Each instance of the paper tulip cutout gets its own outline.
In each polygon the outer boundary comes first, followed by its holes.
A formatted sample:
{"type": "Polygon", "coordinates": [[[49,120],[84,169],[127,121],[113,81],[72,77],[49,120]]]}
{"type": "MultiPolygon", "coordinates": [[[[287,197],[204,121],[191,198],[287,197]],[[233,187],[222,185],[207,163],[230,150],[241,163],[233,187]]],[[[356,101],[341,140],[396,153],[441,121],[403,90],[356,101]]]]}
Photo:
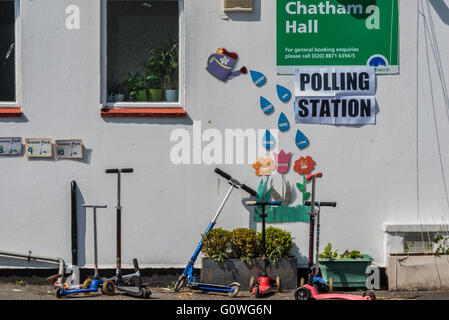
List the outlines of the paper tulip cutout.
{"type": "Polygon", "coordinates": [[[292,153],[290,153],[286,154],[284,150],[281,150],[280,154],[274,153],[277,165],[277,172],[281,174],[285,174],[287,173],[289,169],[290,161],[292,153]]]}
{"type": "Polygon", "coordinates": [[[286,88],[282,86],[278,85],[277,86],[277,91],[279,99],[283,102],[288,102],[291,98],[292,95],[290,91],[286,88]]]}
{"type": "Polygon", "coordinates": [[[273,105],[265,98],[261,96],[260,99],[260,106],[263,112],[267,115],[273,113],[274,109],[273,105]]]}
{"type": "Polygon", "coordinates": [[[252,80],[257,87],[259,87],[263,86],[266,82],[266,76],[261,73],[257,71],[250,70],[250,73],[252,80]]]}
{"type": "Polygon", "coordinates": [[[270,176],[272,171],[275,169],[275,163],[273,159],[269,158],[266,158],[260,157],[257,162],[253,163],[253,168],[257,170],[255,172],[257,176],[270,176]]]}
{"type": "Polygon", "coordinates": [[[283,113],[281,113],[278,122],[278,127],[281,132],[284,132],[289,130],[290,129],[290,125],[288,120],[285,114],[283,113]]]}

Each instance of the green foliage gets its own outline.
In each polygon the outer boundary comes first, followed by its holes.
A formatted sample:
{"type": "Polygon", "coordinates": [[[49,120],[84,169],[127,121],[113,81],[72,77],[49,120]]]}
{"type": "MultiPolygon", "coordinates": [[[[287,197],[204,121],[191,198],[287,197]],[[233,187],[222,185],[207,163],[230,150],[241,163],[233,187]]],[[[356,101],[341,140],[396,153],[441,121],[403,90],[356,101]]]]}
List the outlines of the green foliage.
{"type": "Polygon", "coordinates": [[[449,255],[449,237],[447,236],[445,237],[441,235],[439,235],[432,239],[432,243],[430,245],[430,250],[436,254],[449,255]]]}
{"type": "MultiPolygon", "coordinates": [[[[209,258],[217,262],[222,263],[227,259],[232,258],[237,258],[247,263],[251,263],[251,259],[261,257],[262,251],[262,232],[257,233],[253,230],[246,228],[237,228],[231,232],[220,228],[210,230],[204,239],[201,251],[209,258]]],[[[285,231],[281,229],[270,226],[266,231],[266,250],[267,256],[275,265],[280,259],[288,257],[293,244],[293,239],[290,232],[285,231]]]]}
{"type": "Polygon", "coordinates": [[[155,47],[150,51],[148,56],[143,65],[145,69],[145,74],[146,74],[145,78],[149,85],[150,89],[162,89],[163,77],[165,73],[165,63],[164,59],[165,59],[164,51],[162,47],[155,47]]]}
{"type": "Polygon", "coordinates": [[[231,256],[240,259],[245,262],[251,263],[251,259],[257,256],[258,248],[257,234],[256,231],[246,228],[237,228],[232,231],[230,247],[231,247],[231,256]]]}
{"type": "Polygon", "coordinates": [[[128,73],[128,78],[124,80],[121,84],[121,86],[123,86],[127,88],[128,98],[129,96],[130,101],[136,101],[137,96],[139,91],[147,89],[146,88],[146,81],[144,76],[143,76],[138,72],[132,72],[128,73]]]}
{"type": "MultiPolygon", "coordinates": [[[[271,226],[266,229],[266,251],[267,257],[271,259],[275,265],[280,259],[288,257],[291,249],[293,246],[293,239],[291,233],[276,227],[271,226]]],[[[262,246],[262,231],[257,234],[260,247],[262,246]]]]}
{"type": "Polygon", "coordinates": [[[365,257],[360,252],[360,251],[355,250],[349,251],[350,250],[345,250],[343,254],[338,254],[338,250],[332,251],[332,246],[329,242],[328,245],[324,248],[323,252],[319,254],[319,258],[322,259],[361,259],[365,257]]]}
{"type": "Polygon", "coordinates": [[[205,254],[207,258],[211,258],[215,261],[222,263],[228,257],[229,257],[228,253],[230,250],[231,237],[232,233],[228,231],[221,228],[216,228],[208,232],[204,238],[203,243],[202,249],[201,251],[205,254]]]}
{"type": "Polygon", "coordinates": [[[179,67],[179,47],[178,38],[174,38],[169,40],[167,44],[163,46],[165,70],[164,82],[165,82],[166,89],[178,89],[179,67]]]}

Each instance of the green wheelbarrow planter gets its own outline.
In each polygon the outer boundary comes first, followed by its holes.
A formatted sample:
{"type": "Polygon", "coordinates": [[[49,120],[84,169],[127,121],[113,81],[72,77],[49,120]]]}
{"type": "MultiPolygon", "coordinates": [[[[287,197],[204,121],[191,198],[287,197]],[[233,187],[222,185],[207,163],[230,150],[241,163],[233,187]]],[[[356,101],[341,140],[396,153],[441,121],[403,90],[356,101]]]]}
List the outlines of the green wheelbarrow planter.
{"type": "Polygon", "coordinates": [[[334,288],[366,288],[366,282],[367,276],[366,272],[368,267],[372,264],[373,258],[367,254],[363,254],[363,258],[351,259],[319,259],[319,262],[323,280],[329,284],[330,279],[332,278],[334,288]]]}

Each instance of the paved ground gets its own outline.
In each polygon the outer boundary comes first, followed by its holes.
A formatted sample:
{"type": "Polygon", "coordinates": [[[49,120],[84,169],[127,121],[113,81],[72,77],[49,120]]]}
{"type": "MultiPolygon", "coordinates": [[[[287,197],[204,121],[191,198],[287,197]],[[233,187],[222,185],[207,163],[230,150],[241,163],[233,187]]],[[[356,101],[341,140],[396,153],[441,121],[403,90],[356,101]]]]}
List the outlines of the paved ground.
{"type": "MultiPolygon", "coordinates": [[[[56,300],[52,286],[46,285],[25,285],[6,283],[0,283],[0,300],[56,300]]],[[[152,292],[151,299],[160,300],[224,300],[233,299],[223,295],[201,293],[197,291],[184,290],[178,293],[166,288],[150,288],[152,292]]],[[[400,292],[378,291],[376,293],[378,300],[449,300],[449,291],[440,292],[436,291],[428,292],[400,292]]],[[[101,295],[93,295],[89,296],[83,295],[73,295],[65,299],[70,299],[109,300],[127,300],[136,298],[129,297],[122,295],[109,296],[101,295]]],[[[260,300],[293,300],[293,291],[285,291],[287,292],[277,293],[263,298],[260,300]]],[[[246,291],[240,291],[237,298],[242,300],[251,299],[255,299],[246,291]]],[[[356,294],[360,292],[351,292],[356,294]]]]}

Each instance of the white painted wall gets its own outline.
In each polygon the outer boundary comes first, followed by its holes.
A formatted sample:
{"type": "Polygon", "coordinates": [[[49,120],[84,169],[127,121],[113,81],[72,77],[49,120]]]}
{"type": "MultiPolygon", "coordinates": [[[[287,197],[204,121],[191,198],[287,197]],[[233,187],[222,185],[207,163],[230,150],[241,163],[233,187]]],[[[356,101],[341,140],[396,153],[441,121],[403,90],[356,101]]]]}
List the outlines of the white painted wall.
{"type": "MultiPolygon", "coordinates": [[[[134,167],[135,173],[123,176],[123,262],[129,265],[135,256],[143,267],[183,267],[223,197],[227,188],[223,180],[219,183],[212,165],[173,166],[170,161],[170,133],[177,128],[192,130],[192,121],[201,121],[203,129],[275,128],[278,114],[284,107],[293,125],[293,109],[278,103],[276,116],[267,117],[259,111],[258,100],[260,95],[276,100],[275,87],[278,83],[294,89],[293,76],[276,76],[275,55],[275,1],[255,1],[256,9],[253,14],[231,14],[232,21],[220,20],[222,1],[185,0],[186,76],[186,119],[103,119],[99,116],[100,92],[100,1],[82,0],[21,0],[21,45],[23,120],[0,119],[0,136],[82,138],[87,150],[85,161],[28,160],[24,158],[1,158],[0,211],[0,249],[60,256],[70,262],[70,181],[76,179],[82,195],[80,202],[107,204],[109,208],[99,213],[100,264],[112,267],[115,259],[115,176],[105,175],[104,170],[110,167],[134,167]],[[248,76],[241,76],[223,84],[204,71],[207,57],[219,47],[238,52],[240,59],[239,65],[264,72],[269,81],[263,88],[255,88],[248,76]],[[70,31],[64,28],[66,6],[77,4],[81,11],[81,29],[70,31]]],[[[400,2],[400,76],[379,76],[377,96],[380,111],[375,126],[349,127],[306,125],[301,127],[311,141],[310,148],[301,152],[294,146],[295,124],[289,132],[280,136],[279,147],[294,152],[293,161],[302,155],[311,155],[325,175],[317,184],[318,200],[338,201],[338,208],[322,210],[322,246],[329,242],[339,249],[356,249],[374,255],[376,264],[386,266],[384,224],[440,223],[448,220],[443,174],[448,178],[449,128],[440,80],[430,45],[426,47],[423,23],[417,31],[417,2],[408,0],[400,2]],[[438,130],[435,130],[431,88],[433,90],[438,130]],[[419,214],[417,210],[417,186],[419,186],[419,214]],[[440,167],[441,156],[444,173],[440,167]]],[[[255,226],[241,202],[245,194],[237,190],[232,195],[218,222],[219,227],[230,228],[255,226]]],[[[431,6],[444,75],[449,74],[449,9],[443,5],[439,16],[431,6]]],[[[92,266],[92,216],[80,208],[80,262],[92,266]]],[[[219,165],[223,169],[255,189],[259,181],[250,165],[219,165]]],[[[303,255],[307,255],[308,226],[302,223],[280,225],[295,235],[295,242],[303,255]]],[[[286,179],[296,183],[298,176],[292,169],[286,179]]],[[[277,175],[274,180],[280,187],[277,175]]]]}

